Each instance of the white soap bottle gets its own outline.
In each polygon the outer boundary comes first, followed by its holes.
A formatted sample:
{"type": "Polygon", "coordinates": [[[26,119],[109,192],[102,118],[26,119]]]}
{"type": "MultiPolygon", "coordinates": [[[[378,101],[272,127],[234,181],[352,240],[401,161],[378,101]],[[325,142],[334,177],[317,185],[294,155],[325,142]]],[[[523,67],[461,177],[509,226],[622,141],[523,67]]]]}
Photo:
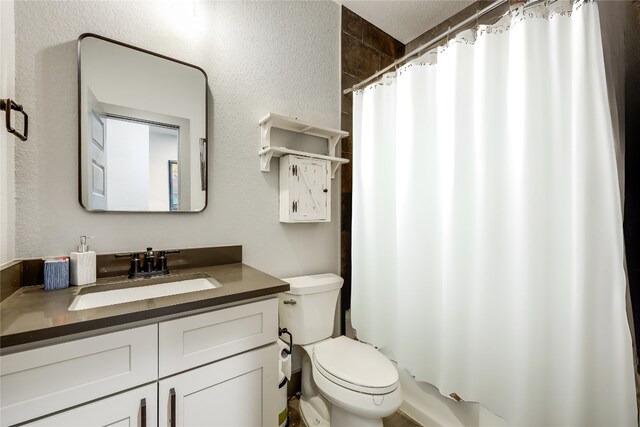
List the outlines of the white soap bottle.
{"type": "Polygon", "coordinates": [[[90,251],[86,243],[87,236],[81,236],[80,244],[77,252],[70,252],[70,284],[79,286],[96,282],[96,254],[94,251],[90,251]]]}

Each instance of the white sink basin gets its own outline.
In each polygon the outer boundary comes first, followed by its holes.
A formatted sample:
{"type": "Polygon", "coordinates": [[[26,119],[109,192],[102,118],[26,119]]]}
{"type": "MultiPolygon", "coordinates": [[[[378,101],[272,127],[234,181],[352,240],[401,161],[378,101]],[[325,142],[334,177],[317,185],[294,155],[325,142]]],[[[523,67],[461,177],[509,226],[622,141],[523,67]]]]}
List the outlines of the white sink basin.
{"type": "Polygon", "coordinates": [[[77,296],[69,308],[70,311],[76,311],[118,304],[186,293],[217,288],[222,285],[214,279],[210,278],[196,278],[191,279],[158,284],[142,286],[137,286],[120,289],[88,293],[77,296]]]}

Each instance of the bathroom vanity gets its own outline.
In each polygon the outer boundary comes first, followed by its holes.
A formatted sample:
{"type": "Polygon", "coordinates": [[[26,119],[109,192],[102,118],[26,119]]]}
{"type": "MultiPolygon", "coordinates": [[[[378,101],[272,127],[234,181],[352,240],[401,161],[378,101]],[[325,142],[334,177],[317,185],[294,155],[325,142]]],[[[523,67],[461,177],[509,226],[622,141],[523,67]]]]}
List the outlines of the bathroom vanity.
{"type": "MultiPolygon", "coordinates": [[[[197,269],[199,274],[210,276],[221,285],[212,289],[74,311],[68,309],[79,294],[102,289],[121,288],[114,278],[100,280],[96,286],[45,292],[39,287],[23,288],[2,302],[0,381],[2,396],[0,425],[7,426],[25,422],[29,425],[135,425],[139,426],[234,425],[276,425],[278,417],[276,398],[278,374],[278,349],[277,293],[288,289],[287,283],[242,264],[231,264],[197,269]]],[[[196,269],[188,269],[172,276],[172,280],[193,276],[196,269]]],[[[136,287],[148,283],[143,279],[130,284],[136,287]]]]}

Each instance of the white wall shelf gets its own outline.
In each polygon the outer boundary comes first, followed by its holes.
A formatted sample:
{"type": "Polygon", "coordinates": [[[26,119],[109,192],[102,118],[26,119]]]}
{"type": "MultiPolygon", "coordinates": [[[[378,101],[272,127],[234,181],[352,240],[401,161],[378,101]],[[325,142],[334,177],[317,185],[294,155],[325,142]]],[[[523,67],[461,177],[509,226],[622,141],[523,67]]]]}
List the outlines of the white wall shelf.
{"type": "Polygon", "coordinates": [[[327,160],[331,162],[331,177],[335,179],[335,173],[337,169],[341,164],[345,164],[349,162],[348,159],[312,153],[291,149],[284,147],[270,147],[266,149],[260,150],[259,154],[261,158],[261,171],[270,172],[270,161],[272,157],[280,157],[291,154],[303,157],[307,157],[324,160],[327,160]]]}
{"type": "Polygon", "coordinates": [[[341,138],[347,137],[350,133],[340,130],[318,126],[303,122],[297,119],[272,113],[269,113],[258,122],[261,127],[261,148],[259,152],[261,171],[266,172],[270,172],[270,162],[272,157],[279,157],[291,154],[307,157],[331,161],[331,177],[335,179],[335,173],[341,164],[349,163],[348,159],[337,157],[335,153],[337,144],[341,138]],[[285,130],[323,138],[327,140],[328,155],[324,155],[275,146],[271,146],[271,130],[273,127],[285,130]]]}

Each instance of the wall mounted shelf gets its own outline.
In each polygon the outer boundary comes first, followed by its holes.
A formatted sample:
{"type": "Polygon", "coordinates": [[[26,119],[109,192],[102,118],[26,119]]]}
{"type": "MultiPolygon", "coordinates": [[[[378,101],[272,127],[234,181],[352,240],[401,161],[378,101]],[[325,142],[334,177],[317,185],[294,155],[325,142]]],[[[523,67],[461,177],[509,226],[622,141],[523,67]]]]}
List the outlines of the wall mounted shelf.
{"type": "Polygon", "coordinates": [[[336,157],[335,153],[337,144],[341,138],[347,137],[350,133],[340,130],[318,126],[303,122],[297,119],[272,113],[269,113],[258,122],[261,127],[261,148],[259,152],[261,171],[266,172],[270,172],[270,162],[272,157],[279,157],[290,154],[301,156],[331,161],[331,177],[335,179],[335,173],[338,167],[342,164],[348,163],[348,159],[336,157]],[[302,134],[319,137],[327,140],[328,155],[324,155],[271,145],[271,130],[273,127],[302,134]]]}

